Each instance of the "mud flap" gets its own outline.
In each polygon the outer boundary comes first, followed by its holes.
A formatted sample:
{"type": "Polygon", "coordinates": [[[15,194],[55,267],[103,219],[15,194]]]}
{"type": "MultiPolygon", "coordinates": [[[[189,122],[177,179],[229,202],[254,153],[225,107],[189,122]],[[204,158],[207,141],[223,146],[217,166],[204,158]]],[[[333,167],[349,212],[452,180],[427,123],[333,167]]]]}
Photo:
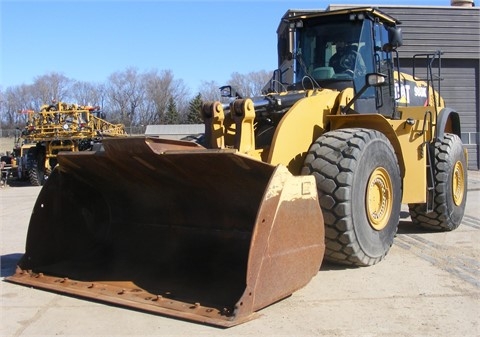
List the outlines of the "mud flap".
{"type": "Polygon", "coordinates": [[[20,261],[16,273],[6,281],[111,303],[188,320],[225,327],[233,326],[254,318],[258,310],[288,296],[308,283],[319,270],[324,251],[324,227],[313,176],[294,177],[284,166],[276,167],[239,154],[232,150],[208,150],[193,143],[152,138],[105,139],[104,151],[65,153],[58,155],[58,165],[40,192],[30,220],[25,254],[20,261]]]}

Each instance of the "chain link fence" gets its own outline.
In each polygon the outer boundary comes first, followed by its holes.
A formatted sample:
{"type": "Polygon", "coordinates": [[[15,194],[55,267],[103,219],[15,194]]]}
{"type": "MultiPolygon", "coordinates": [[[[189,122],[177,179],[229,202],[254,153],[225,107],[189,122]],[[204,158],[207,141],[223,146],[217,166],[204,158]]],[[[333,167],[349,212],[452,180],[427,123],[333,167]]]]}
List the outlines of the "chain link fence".
{"type": "Polygon", "coordinates": [[[6,137],[10,137],[12,138],[16,136],[18,137],[21,133],[21,131],[17,129],[0,129],[0,137],[4,138],[6,137]]]}

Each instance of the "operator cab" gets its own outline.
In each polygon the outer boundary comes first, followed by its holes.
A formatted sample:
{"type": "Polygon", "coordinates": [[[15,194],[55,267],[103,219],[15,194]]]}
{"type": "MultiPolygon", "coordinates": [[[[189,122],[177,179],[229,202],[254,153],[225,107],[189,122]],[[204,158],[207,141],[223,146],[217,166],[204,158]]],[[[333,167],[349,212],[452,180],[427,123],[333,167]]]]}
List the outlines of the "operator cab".
{"type": "Polygon", "coordinates": [[[394,108],[393,63],[392,53],[401,43],[401,31],[395,27],[398,21],[375,9],[369,8],[356,8],[334,11],[299,11],[291,10],[286,13],[277,32],[279,37],[278,44],[279,68],[275,73],[277,82],[291,90],[297,90],[317,88],[325,88],[341,90],[351,86],[357,94],[366,83],[366,74],[381,73],[387,76],[386,81],[389,85],[365,90],[355,103],[355,111],[360,113],[365,112],[371,113],[376,112],[392,116],[394,108]]]}

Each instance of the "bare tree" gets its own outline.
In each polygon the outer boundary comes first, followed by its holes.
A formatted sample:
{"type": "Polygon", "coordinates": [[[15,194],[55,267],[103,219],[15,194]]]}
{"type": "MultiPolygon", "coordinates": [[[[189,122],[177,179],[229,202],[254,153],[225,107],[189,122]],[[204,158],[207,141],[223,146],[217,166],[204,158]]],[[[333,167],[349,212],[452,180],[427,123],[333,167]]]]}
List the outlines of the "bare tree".
{"type": "Polygon", "coordinates": [[[144,79],[146,84],[146,96],[148,104],[148,114],[146,110],[146,119],[141,123],[144,124],[163,123],[166,119],[165,115],[169,106],[169,102],[173,99],[175,103],[176,110],[179,115],[181,120],[185,119],[188,112],[189,92],[182,80],[175,80],[171,70],[164,70],[160,72],[153,70],[144,75],[144,79]]]}
{"type": "MultiPolygon", "coordinates": [[[[271,75],[269,72],[262,70],[263,71],[252,72],[245,74],[241,74],[237,72],[232,73],[229,81],[226,82],[231,86],[243,97],[252,97],[260,95],[264,86],[270,79],[271,75]]],[[[201,84],[199,93],[201,94],[203,101],[224,101],[220,94],[220,85],[214,81],[203,81],[201,84]]]]}
{"type": "Polygon", "coordinates": [[[42,105],[51,103],[53,99],[60,101],[69,98],[70,85],[72,81],[63,75],[55,72],[35,77],[33,84],[29,85],[23,84],[18,86],[8,87],[3,94],[1,110],[2,124],[11,128],[20,127],[24,125],[28,117],[25,112],[29,110],[39,111],[42,105]]]}
{"type": "MultiPolygon", "coordinates": [[[[104,84],[95,84],[87,82],[72,80],[59,73],[53,72],[35,78],[33,84],[8,87],[4,90],[0,89],[0,120],[3,128],[13,128],[19,125],[24,125],[27,116],[17,112],[31,110],[39,111],[42,105],[51,103],[53,99],[60,101],[73,101],[78,104],[100,106],[109,116],[110,121],[124,123],[127,127],[152,124],[165,123],[168,119],[166,114],[175,110],[178,117],[176,122],[185,123],[192,123],[192,98],[189,90],[182,79],[175,79],[172,70],[151,70],[147,72],[141,73],[135,68],[128,68],[124,71],[116,72],[110,75],[104,84]]],[[[244,75],[237,73],[233,73],[228,83],[237,88],[245,98],[258,95],[269,78],[269,74],[265,70],[244,75]]],[[[195,104],[199,104],[203,101],[221,100],[219,85],[214,81],[202,82],[201,89],[197,95],[195,104]]]]}
{"type": "Polygon", "coordinates": [[[172,96],[176,103],[176,108],[179,115],[179,123],[186,123],[188,117],[188,113],[190,100],[190,92],[182,79],[178,79],[174,81],[172,89],[172,96]]]}
{"type": "Polygon", "coordinates": [[[100,84],[95,84],[87,82],[81,81],[76,81],[71,85],[70,96],[75,103],[86,106],[90,105],[93,106],[102,106],[104,95],[104,86],[100,84]]]}
{"type": "Polygon", "coordinates": [[[251,72],[247,75],[250,77],[251,81],[251,87],[250,87],[253,94],[253,96],[261,95],[263,90],[265,86],[271,79],[273,75],[273,71],[269,72],[264,70],[260,70],[262,71],[251,72]]]}
{"type": "Polygon", "coordinates": [[[228,82],[231,86],[235,88],[243,97],[252,97],[260,95],[262,93],[262,89],[265,85],[270,79],[271,75],[269,72],[262,70],[263,71],[251,72],[245,75],[237,72],[232,73],[231,78],[228,82]]]}
{"type": "Polygon", "coordinates": [[[148,108],[148,113],[143,121],[145,125],[148,124],[153,124],[160,123],[164,118],[167,108],[169,100],[171,96],[171,89],[174,80],[173,73],[169,70],[164,70],[159,73],[158,70],[153,70],[143,75],[146,82],[146,98],[149,103],[148,108]]]}
{"type": "Polygon", "coordinates": [[[107,86],[107,95],[110,107],[114,114],[118,115],[118,119],[123,123],[131,126],[135,120],[137,109],[145,98],[145,86],[136,68],[129,68],[123,72],[116,72],[109,76],[107,86]]]}
{"type": "Polygon", "coordinates": [[[35,108],[38,109],[44,104],[48,104],[53,100],[62,101],[70,99],[68,96],[72,80],[61,74],[54,72],[48,74],[36,77],[32,85],[33,89],[33,95],[35,103],[35,108]]]}
{"type": "Polygon", "coordinates": [[[2,103],[1,108],[2,123],[5,128],[15,128],[24,126],[28,116],[26,113],[29,110],[34,110],[36,107],[35,101],[33,94],[34,89],[32,85],[27,85],[23,84],[19,86],[8,87],[3,94],[1,99],[2,103]]]}
{"type": "Polygon", "coordinates": [[[202,99],[204,102],[213,101],[219,101],[221,100],[220,91],[220,86],[217,82],[213,81],[202,81],[200,87],[200,92],[202,99]]]}

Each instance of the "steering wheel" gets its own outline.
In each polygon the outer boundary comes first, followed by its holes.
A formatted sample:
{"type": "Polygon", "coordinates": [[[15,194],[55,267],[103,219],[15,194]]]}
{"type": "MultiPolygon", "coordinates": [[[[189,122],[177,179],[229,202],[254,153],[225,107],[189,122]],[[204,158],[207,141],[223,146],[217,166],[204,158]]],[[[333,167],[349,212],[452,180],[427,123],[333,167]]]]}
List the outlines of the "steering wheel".
{"type": "Polygon", "coordinates": [[[344,73],[346,73],[350,75],[363,76],[366,74],[366,67],[362,58],[360,54],[354,50],[350,50],[340,57],[339,64],[342,69],[344,73]]]}

